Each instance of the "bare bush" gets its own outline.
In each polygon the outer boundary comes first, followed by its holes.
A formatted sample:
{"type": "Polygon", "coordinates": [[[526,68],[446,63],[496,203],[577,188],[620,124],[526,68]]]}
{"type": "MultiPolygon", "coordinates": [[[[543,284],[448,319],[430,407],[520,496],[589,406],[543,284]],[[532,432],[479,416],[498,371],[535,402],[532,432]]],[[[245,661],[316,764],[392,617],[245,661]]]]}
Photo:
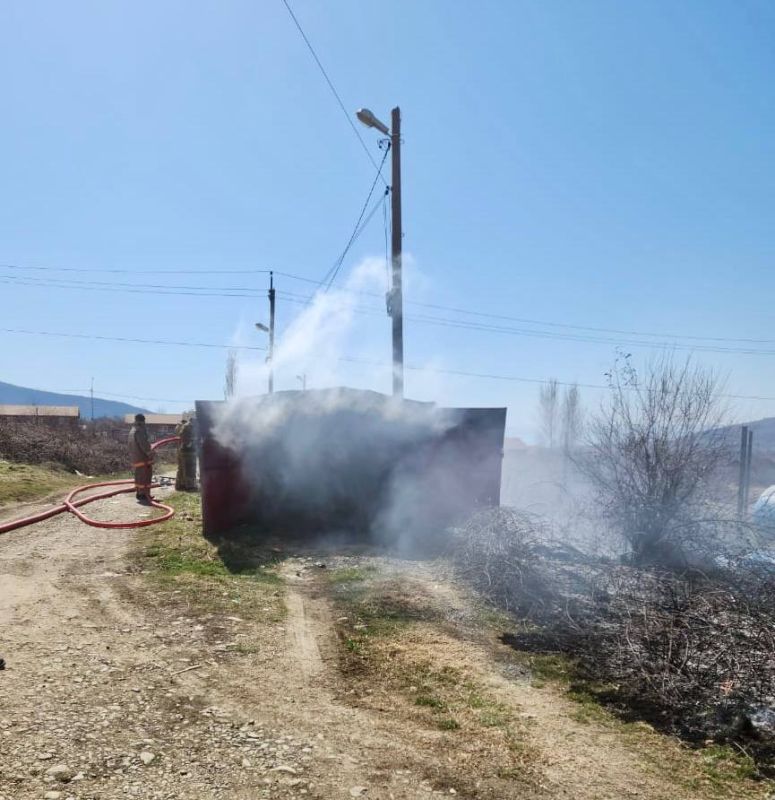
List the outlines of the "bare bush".
{"type": "Polygon", "coordinates": [[[84,427],[57,428],[35,422],[19,421],[5,421],[0,423],[0,458],[31,464],[50,464],[59,465],[68,471],[89,474],[110,473],[127,470],[127,447],[124,439],[118,440],[101,434],[100,424],[96,422],[84,427]]]}
{"type": "Polygon", "coordinates": [[[533,613],[536,606],[547,602],[545,579],[539,569],[540,559],[540,543],[546,533],[546,525],[539,516],[507,508],[495,508],[480,512],[455,531],[453,559],[461,575],[481,593],[503,608],[523,614],[533,613]]]}
{"type": "Polygon", "coordinates": [[[690,530],[698,534],[698,520],[707,518],[708,483],[726,454],[724,436],[718,432],[724,419],[719,397],[719,382],[713,373],[693,364],[690,359],[678,365],[670,356],[649,364],[641,378],[625,356],[619,359],[609,375],[610,396],[600,413],[590,422],[588,430],[588,452],[577,464],[593,485],[603,516],[626,541],[636,564],[681,565],[685,559],[684,547],[690,530]]]}

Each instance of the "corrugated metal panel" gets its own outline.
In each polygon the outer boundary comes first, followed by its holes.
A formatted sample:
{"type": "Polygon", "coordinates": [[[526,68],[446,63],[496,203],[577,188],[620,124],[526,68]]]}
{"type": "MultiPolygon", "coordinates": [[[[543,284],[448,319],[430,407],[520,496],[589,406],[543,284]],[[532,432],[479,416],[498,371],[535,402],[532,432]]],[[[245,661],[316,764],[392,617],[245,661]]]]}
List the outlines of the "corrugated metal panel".
{"type": "Polygon", "coordinates": [[[78,406],[47,406],[43,405],[39,406],[31,405],[0,405],[0,416],[37,417],[35,416],[76,418],[80,416],[80,411],[78,406]]]}
{"type": "MultiPolygon", "coordinates": [[[[145,416],[146,425],[176,425],[182,421],[182,414],[149,414],[151,413],[143,415],[145,416]]],[[[126,414],[123,421],[128,424],[133,424],[135,415],[133,414],[126,414]]]]}

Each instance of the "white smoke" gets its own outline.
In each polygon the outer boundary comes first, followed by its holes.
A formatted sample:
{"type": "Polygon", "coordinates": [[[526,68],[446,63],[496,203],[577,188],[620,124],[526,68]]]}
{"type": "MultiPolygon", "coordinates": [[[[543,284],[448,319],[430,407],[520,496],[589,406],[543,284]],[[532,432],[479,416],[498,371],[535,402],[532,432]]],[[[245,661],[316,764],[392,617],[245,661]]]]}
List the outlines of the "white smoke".
{"type": "MultiPolygon", "coordinates": [[[[255,519],[267,528],[282,526],[329,535],[346,528],[403,550],[412,547],[469,504],[477,489],[477,476],[471,474],[469,453],[447,437],[461,421],[461,413],[374,392],[342,388],[344,354],[358,354],[365,362],[356,364],[366,386],[391,387],[389,321],[384,304],[385,262],[367,258],[349,276],[342,287],[318,291],[276,340],[273,366],[276,386],[301,386],[289,376],[306,375],[308,391],[279,391],[266,396],[268,365],[260,361],[242,363],[237,397],[219,408],[212,431],[219,444],[237,456],[251,495],[255,519]],[[375,343],[361,334],[363,321],[373,328],[374,315],[380,316],[382,358],[374,356],[375,343]]],[[[437,374],[430,378],[441,389],[437,374]]]]}
{"type": "Polygon", "coordinates": [[[346,530],[405,550],[414,545],[433,520],[447,519],[462,495],[455,481],[462,471],[454,468],[443,442],[446,433],[457,423],[460,414],[428,404],[405,401],[373,392],[338,388],[319,390],[281,392],[258,398],[240,398],[221,406],[212,435],[239,459],[243,481],[250,486],[255,515],[269,530],[289,526],[306,533],[329,535],[346,530]]]}
{"type": "MultiPolygon", "coordinates": [[[[272,366],[277,387],[301,388],[296,376],[305,376],[309,387],[328,387],[342,384],[348,363],[342,356],[355,356],[361,377],[360,384],[364,386],[390,385],[389,324],[385,303],[385,262],[375,258],[368,258],[359,263],[341,286],[319,289],[276,339],[272,366]],[[375,357],[374,351],[364,348],[364,342],[373,342],[371,331],[375,319],[379,321],[384,343],[383,358],[375,357]]],[[[238,396],[254,395],[266,392],[270,365],[263,358],[259,360],[245,360],[241,366],[238,396]]],[[[278,309],[290,302],[279,296],[278,309]]]]}

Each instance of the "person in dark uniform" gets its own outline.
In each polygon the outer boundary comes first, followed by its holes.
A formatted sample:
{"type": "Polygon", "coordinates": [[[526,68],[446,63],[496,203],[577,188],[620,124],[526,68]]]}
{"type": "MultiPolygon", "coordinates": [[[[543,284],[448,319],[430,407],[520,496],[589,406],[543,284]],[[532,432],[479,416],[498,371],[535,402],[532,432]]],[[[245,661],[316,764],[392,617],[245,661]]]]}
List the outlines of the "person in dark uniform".
{"type": "Polygon", "coordinates": [[[196,455],[194,439],[194,426],[191,417],[186,415],[177,427],[175,432],[178,437],[177,468],[175,487],[177,491],[197,491],[196,468],[196,455]]]}
{"type": "Polygon", "coordinates": [[[153,452],[151,447],[145,422],[145,416],[141,413],[135,415],[135,422],[130,430],[128,438],[128,445],[130,461],[134,471],[134,477],[137,501],[148,505],[153,499],[151,495],[153,452]]]}

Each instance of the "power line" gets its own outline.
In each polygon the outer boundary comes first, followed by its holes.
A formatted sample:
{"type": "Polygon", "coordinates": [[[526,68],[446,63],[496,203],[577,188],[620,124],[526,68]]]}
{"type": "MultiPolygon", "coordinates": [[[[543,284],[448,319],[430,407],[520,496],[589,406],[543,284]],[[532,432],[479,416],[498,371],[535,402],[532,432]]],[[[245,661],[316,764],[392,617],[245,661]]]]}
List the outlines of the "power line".
{"type": "Polygon", "coordinates": [[[126,343],[138,343],[171,346],[181,346],[222,349],[255,350],[265,351],[267,348],[260,346],[233,345],[173,340],[163,340],[107,336],[92,334],[83,334],[43,331],[9,328],[0,328],[0,332],[15,334],[35,335],[59,338],[71,338],[91,340],[112,341],[126,343]]]}
{"type": "MultiPolygon", "coordinates": [[[[376,186],[379,175],[379,172],[373,182],[370,188],[353,231],[347,244],[343,251],[333,266],[326,274],[320,284],[326,284],[326,291],[328,291],[336,278],[345,258],[355,241],[360,235],[365,227],[373,216],[379,205],[375,205],[367,220],[363,222],[365,214],[376,186]]],[[[380,169],[384,163],[390,146],[386,145],[380,169]]],[[[390,191],[389,188],[385,188],[385,196],[390,191]]]]}
{"type": "MultiPolygon", "coordinates": [[[[764,350],[742,347],[727,347],[666,341],[642,341],[549,331],[531,330],[423,315],[405,315],[405,321],[449,328],[550,340],[667,350],[685,350],[697,352],[775,357],[775,350],[764,350]]],[[[141,294],[148,297],[148,288],[132,288],[92,285],[88,282],[37,282],[9,277],[0,276],[0,283],[45,288],[141,294]]],[[[152,294],[209,298],[216,297],[253,299],[263,295],[258,289],[252,293],[196,291],[169,291],[165,288],[154,289],[152,294]]],[[[373,307],[354,306],[352,310],[356,312],[382,316],[382,311],[373,307]]],[[[303,300],[294,300],[292,293],[283,293],[286,300],[308,306],[314,296],[299,296],[303,300]]],[[[774,340],[730,340],[708,337],[709,341],[747,341],[766,343],[774,340]]],[[[693,341],[705,341],[699,337],[691,337],[693,341]]]]}
{"type": "Polygon", "coordinates": [[[759,350],[750,348],[723,347],[698,344],[685,344],[667,341],[657,342],[606,338],[558,332],[540,331],[481,324],[473,322],[451,320],[429,316],[407,315],[405,319],[426,324],[509,335],[543,338],[552,340],[580,342],[671,350],[687,350],[701,352],[772,356],[775,355],[775,350],[759,350]]]}
{"type": "Polygon", "coordinates": [[[392,232],[392,220],[388,222],[387,198],[387,194],[384,194],[382,199],[383,223],[385,242],[385,262],[386,292],[390,287],[390,252],[389,239],[392,232]]]}
{"type": "MultiPolygon", "coordinates": [[[[318,67],[341,109],[344,116],[373,166],[377,171],[378,178],[382,177],[381,173],[382,165],[378,166],[372,154],[354,123],[341,98],[333,83],[329,77],[310,41],[293,11],[288,0],[282,0],[288,12],[296,26],[318,67]]],[[[384,178],[381,179],[385,182],[384,178]]]]}
{"type": "MultiPolygon", "coordinates": [[[[604,390],[609,390],[610,386],[603,384],[592,384],[576,382],[567,382],[544,379],[528,378],[519,376],[490,373],[472,372],[460,370],[425,367],[406,364],[404,368],[414,371],[464,377],[545,385],[551,383],[562,386],[604,390]]],[[[388,368],[392,367],[392,363],[343,356],[338,359],[340,361],[388,368]]],[[[766,396],[719,394],[720,398],[767,401],[775,401],[775,396],[766,396]]]]}
{"type": "MultiPolygon", "coordinates": [[[[478,311],[458,307],[408,300],[407,305],[490,319],[563,329],[631,336],[656,337],[673,340],[682,339],[701,342],[709,342],[751,344],[775,344],[775,339],[767,339],[744,337],[725,337],[632,330],[571,324],[478,311]]],[[[24,266],[9,264],[0,264],[5,269],[68,272],[151,274],[268,274],[271,270],[153,270],[131,269],[122,270],[106,269],[89,269],[58,267],[24,266]]],[[[220,287],[198,287],[151,285],[143,285],[147,288],[159,288],[159,293],[178,294],[188,294],[184,291],[167,291],[188,289],[198,292],[212,291],[220,287]]],[[[273,274],[318,286],[323,281],[275,269],[273,274]]],[[[109,287],[114,286],[128,287],[136,285],[90,281],[79,282],[69,279],[53,279],[58,283],[91,283],[109,287]]],[[[26,285],[40,285],[26,282],[40,279],[12,276],[0,276],[0,280],[26,285]]],[[[222,287],[221,292],[254,292],[263,297],[262,290],[245,287],[222,287]]],[[[361,290],[357,292],[346,289],[340,289],[345,292],[378,298],[382,298],[382,294],[361,290]]],[[[200,296],[253,297],[257,295],[214,293],[200,296]]],[[[144,288],[137,288],[128,291],[147,294],[144,288]]],[[[355,231],[361,232],[365,225],[355,231]]],[[[53,287],[58,288],[76,288],[72,287],[53,287]]],[[[52,285],[48,282],[42,285],[52,285]]]]}
{"type": "MultiPolygon", "coordinates": [[[[131,288],[135,291],[143,291],[149,289],[190,291],[252,292],[257,296],[263,296],[266,292],[252,287],[222,287],[158,284],[143,283],[139,289],[137,283],[130,283],[87,280],[79,280],[67,278],[57,279],[52,280],[57,283],[80,286],[93,286],[131,288]]],[[[25,277],[21,278],[13,275],[0,274],[0,279],[7,279],[14,282],[24,281],[35,282],[34,285],[51,285],[51,279],[25,277]]]]}
{"type": "MultiPolygon", "coordinates": [[[[188,400],[165,398],[148,397],[104,391],[100,389],[98,395],[95,399],[103,399],[107,397],[113,398],[128,399],[153,402],[164,402],[189,404],[193,401],[188,400]]],[[[54,393],[58,394],[75,395],[80,395],[85,392],[88,393],[90,389],[72,389],[70,390],[61,390],[54,393]]],[[[53,391],[51,390],[42,390],[36,389],[32,391],[53,391]]]]}
{"type": "Polygon", "coordinates": [[[92,273],[135,274],[210,274],[214,275],[233,274],[269,274],[271,270],[267,269],[249,269],[233,270],[211,269],[174,269],[170,270],[156,269],[121,268],[82,268],[38,266],[22,266],[14,264],[0,263],[0,268],[6,269],[23,270],[92,273]]]}
{"type": "Polygon", "coordinates": [[[700,341],[734,342],[756,344],[775,344],[775,339],[734,338],[728,337],[715,337],[679,334],[636,331],[632,331],[620,329],[577,325],[530,319],[484,312],[480,312],[437,304],[410,301],[411,305],[494,319],[552,327],[564,328],[583,331],[639,336],[659,337],[671,339],[688,339],[700,341]]]}
{"type": "Polygon", "coordinates": [[[0,278],[0,283],[19,286],[27,286],[35,288],[69,289],[83,291],[93,291],[138,294],[143,294],[146,298],[152,295],[164,295],[198,297],[209,298],[214,297],[255,298],[263,295],[259,292],[254,294],[218,292],[170,291],[159,289],[149,292],[147,288],[125,288],[121,287],[115,288],[91,285],[76,285],[63,282],[34,282],[27,280],[8,278],[0,278]]]}
{"type": "MultiPolygon", "coordinates": [[[[75,338],[91,340],[100,340],[161,345],[166,345],[229,349],[255,350],[266,351],[265,347],[214,344],[208,343],[112,337],[96,335],[0,328],[0,332],[18,334],[39,335],[60,338],[75,338]]],[[[548,384],[549,380],[493,373],[473,372],[461,370],[436,368],[407,364],[406,368],[413,371],[473,378],[537,384],[548,384]]],[[[390,368],[391,363],[346,356],[341,356],[337,361],[390,368]]],[[[720,394],[722,398],[767,401],[775,401],[775,397],[771,396],[720,394]]],[[[608,385],[557,381],[558,385],[594,389],[608,390],[608,385]]],[[[146,398],[137,397],[133,398],[165,402],[191,402],[184,400],[177,400],[158,398],[146,398]]],[[[121,397],[133,397],[129,395],[114,395],[121,397]]],[[[107,395],[111,393],[101,392],[107,395]]]]}
{"type": "MultiPolygon", "coordinates": [[[[746,355],[775,356],[775,350],[760,350],[748,348],[721,347],[697,344],[683,344],[665,341],[659,342],[628,340],[598,337],[552,331],[538,331],[501,326],[490,325],[462,320],[454,320],[426,315],[405,315],[405,320],[416,323],[490,333],[538,338],[560,341],[568,341],[616,346],[641,347],[665,350],[687,350],[701,352],[746,355]]],[[[283,296],[288,302],[309,305],[315,296],[295,294],[283,291],[283,296]]],[[[357,313],[382,316],[382,312],[378,308],[367,306],[352,306],[351,310],[357,313]]]]}

